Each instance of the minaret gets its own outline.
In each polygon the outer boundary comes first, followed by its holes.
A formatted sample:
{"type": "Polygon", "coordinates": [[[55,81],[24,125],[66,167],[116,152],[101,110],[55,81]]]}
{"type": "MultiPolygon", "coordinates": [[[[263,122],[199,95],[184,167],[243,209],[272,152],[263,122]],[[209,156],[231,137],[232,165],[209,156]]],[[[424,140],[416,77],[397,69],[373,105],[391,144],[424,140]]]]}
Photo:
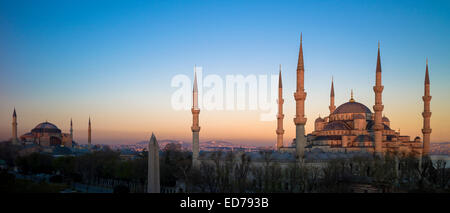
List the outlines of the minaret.
{"type": "Polygon", "coordinates": [[[375,93],[375,104],[373,108],[375,112],[374,119],[374,124],[373,128],[374,132],[375,153],[379,156],[382,152],[382,131],[384,127],[382,123],[382,112],[384,107],[382,104],[382,92],[384,88],[381,81],[381,71],[380,50],[380,43],[378,43],[378,53],[377,57],[376,74],[376,83],[373,89],[375,93]]]}
{"type": "Polygon", "coordinates": [[[284,135],[283,122],[284,117],[283,110],[283,106],[284,100],[282,96],[282,84],[281,69],[281,65],[280,63],[279,79],[278,98],[278,105],[277,124],[277,128],[276,132],[277,136],[277,149],[280,150],[283,146],[283,133],[284,135]]]}
{"type": "Polygon", "coordinates": [[[424,110],[422,114],[423,118],[424,118],[423,123],[423,127],[422,131],[423,135],[423,156],[428,156],[430,151],[430,135],[432,131],[430,127],[430,119],[432,112],[431,114],[430,107],[430,103],[432,96],[430,96],[430,84],[428,66],[428,58],[426,61],[426,70],[424,86],[424,95],[422,98],[424,102],[424,110]]]}
{"type": "Polygon", "coordinates": [[[71,117],[70,124],[70,137],[72,143],[73,141],[73,124],[72,119],[71,117]]]}
{"type": "Polygon", "coordinates": [[[329,108],[330,112],[330,116],[333,113],[336,108],[335,103],[334,85],[333,78],[332,79],[331,87],[330,98],[330,104],[329,108]]]}
{"type": "Polygon", "coordinates": [[[304,148],[306,145],[305,126],[307,119],[304,114],[304,103],[307,95],[304,91],[304,63],[303,59],[302,40],[302,33],[301,35],[300,42],[300,46],[298,62],[297,71],[297,88],[295,94],[294,92],[294,96],[296,103],[296,115],[294,119],[294,122],[296,126],[296,150],[298,158],[303,158],[304,154],[304,148]]]}
{"type": "Polygon", "coordinates": [[[12,137],[11,142],[14,144],[18,144],[17,129],[17,117],[15,108],[14,107],[12,122],[12,137]]]}
{"type": "Polygon", "coordinates": [[[152,132],[152,135],[148,145],[148,173],[147,192],[150,193],[160,193],[160,179],[159,158],[159,147],[158,143],[154,134],[152,132]]]}
{"type": "Polygon", "coordinates": [[[69,144],[64,144],[65,146],[69,146],[71,148],[73,144],[73,126],[72,119],[71,117],[70,124],[70,142],[67,143],[69,144]]]}
{"type": "Polygon", "coordinates": [[[198,168],[199,164],[198,160],[199,152],[199,133],[200,129],[199,122],[199,116],[200,110],[198,106],[198,93],[197,82],[197,78],[195,70],[195,66],[194,69],[194,75],[193,96],[193,106],[191,110],[193,117],[193,124],[191,128],[193,136],[193,142],[192,149],[193,155],[192,153],[193,166],[198,168]]]}
{"type": "Polygon", "coordinates": [[[89,116],[88,131],[88,147],[90,151],[91,149],[91,121],[89,116]]]}

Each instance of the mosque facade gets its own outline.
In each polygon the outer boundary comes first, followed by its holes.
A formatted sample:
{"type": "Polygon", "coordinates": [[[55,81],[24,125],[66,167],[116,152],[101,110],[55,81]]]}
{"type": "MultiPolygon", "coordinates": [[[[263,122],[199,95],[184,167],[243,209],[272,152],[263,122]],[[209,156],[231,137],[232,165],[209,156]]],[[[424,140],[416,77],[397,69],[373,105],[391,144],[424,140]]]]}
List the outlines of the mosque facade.
{"type": "MultiPolygon", "coordinates": [[[[301,35],[297,69],[296,90],[293,95],[296,103],[296,114],[293,120],[296,132],[292,144],[285,146],[283,140],[284,131],[283,126],[284,115],[283,108],[284,103],[281,70],[281,64],[279,74],[277,126],[276,133],[277,137],[276,146],[279,153],[289,153],[299,159],[312,159],[319,154],[323,156],[333,156],[348,157],[359,155],[381,156],[387,153],[404,154],[418,156],[428,156],[430,148],[430,137],[431,133],[430,122],[431,113],[430,108],[431,97],[430,92],[430,84],[428,66],[428,59],[426,63],[423,103],[424,102],[422,138],[418,137],[412,138],[392,129],[390,125],[390,119],[383,115],[384,106],[382,102],[382,95],[383,89],[380,51],[380,47],[378,43],[378,52],[375,73],[375,84],[373,88],[375,99],[375,105],[371,109],[362,103],[356,101],[353,97],[353,90],[349,101],[336,107],[335,102],[334,81],[331,82],[330,103],[328,116],[318,118],[314,120],[314,131],[308,134],[304,133],[307,120],[305,113],[306,106],[305,102],[307,95],[304,85],[304,65],[302,41],[301,35]]],[[[198,148],[199,138],[199,109],[197,103],[197,91],[196,76],[194,76],[193,101],[192,113],[193,117],[193,124],[191,128],[193,132],[193,163],[198,165],[199,152],[198,148]]]]}
{"type": "Polygon", "coordinates": [[[304,134],[304,126],[306,122],[304,115],[306,94],[304,91],[304,67],[302,43],[302,39],[300,39],[300,47],[297,71],[297,90],[294,96],[296,103],[296,117],[293,119],[296,126],[296,136],[291,146],[284,146],[282,141],[284,132],[283,127],[283,116],[282,106],[284,101],[282,93],[281,66],[279,77],[279,89],[277,123],[277,150],[285,152],[294,152],[299,156],[305,158],[308,154],[320,152],[324,153],[372,153],[378,155],[386,153],[411,154],[415,156],[425,156],[429,154],[431,128],[430,127],[430,118],[431,116],[430,105],[431,98],[430,93],[430,84],[428,66],[428,59],[426,63],[424,91],[424,96],[422,97],[424,104],[423,119],[423,139],[416,137],[412,140],[410,136],[400,134],[400,131],[396,131],[391,129],[389,117],[382,116],[384,107],[382,104],[382,94],[384,87],[381,82],[382,78],[380,50],[379,44],[378,49],[377,63],[375,71],[376,82],[373,88],[375,95],[375,104],[372,113],[371,109],[362,103],[357,102],[353,97],[353,90],[350,100],[337,107],[335,105],[334,82],[331,82],[330,103],[328,116],[322,117],[319,116],[314,122],[314,131],[308,134],[304,134]]]}
{"type": "Polygon", "coordinates": [[[64,133],[55,125],[47,121],[39,124],[29,132],[19,137],[21,143],[30,144],[36,144],[42,146],[63,146],[71,148],[72,146],[73,138],[71,133],[64,133]]]}
{"type": "MultiPolygon", "coordinates": [[[[70,121],[70,128],[69,133],[65,133],[60,130],[56,125],[47,121],[40,123],[34,127],[31,131],[22,135],[19,138],[17,132],[17,114],[14,108],[12,119],[12,136],[11,140],[13,144],[22,145],[37,145],[43,147],[62,147],[73,148],[74,144],[73,135],[73,125],[72,118],[70,121]]],[[[91,147],[91,120],[89,117],[88,128],[88,144],[89,150],[91,147]]]]}

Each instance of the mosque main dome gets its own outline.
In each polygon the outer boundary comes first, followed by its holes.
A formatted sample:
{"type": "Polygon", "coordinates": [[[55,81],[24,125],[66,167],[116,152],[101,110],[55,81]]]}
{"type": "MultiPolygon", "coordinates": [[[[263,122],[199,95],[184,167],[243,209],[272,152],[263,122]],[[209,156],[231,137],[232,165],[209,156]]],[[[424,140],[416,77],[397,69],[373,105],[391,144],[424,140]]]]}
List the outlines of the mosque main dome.
{"type": "Polygon", "coordinates": [[[43,122],[43,123],[38,124],[35,128],[30,131],[33,133],[61,133],[61,130],[55,125],[51,123],[47,122],[43,122]]]}
{"type": "Polygon", "coordinates": [[[336,108],[332,114],[336,114],[351,113],[372,113],[369,108],[362,104],[358,102],[351,101],[343,104],[336,108]]]}

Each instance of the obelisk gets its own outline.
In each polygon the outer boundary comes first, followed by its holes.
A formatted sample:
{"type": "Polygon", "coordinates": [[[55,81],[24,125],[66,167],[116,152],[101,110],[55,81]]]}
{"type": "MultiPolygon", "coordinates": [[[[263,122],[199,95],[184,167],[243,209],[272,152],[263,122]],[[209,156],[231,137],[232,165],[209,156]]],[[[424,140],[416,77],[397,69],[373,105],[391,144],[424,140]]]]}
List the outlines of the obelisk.
{"type": "Polygon", "coordinates": [[[150,193],[160,193],[160,180],[159,159],[159,147],[158,143],[154,134],[153,135],[153,132],[148,145],[148,179],[147,192],[150,193]]]}

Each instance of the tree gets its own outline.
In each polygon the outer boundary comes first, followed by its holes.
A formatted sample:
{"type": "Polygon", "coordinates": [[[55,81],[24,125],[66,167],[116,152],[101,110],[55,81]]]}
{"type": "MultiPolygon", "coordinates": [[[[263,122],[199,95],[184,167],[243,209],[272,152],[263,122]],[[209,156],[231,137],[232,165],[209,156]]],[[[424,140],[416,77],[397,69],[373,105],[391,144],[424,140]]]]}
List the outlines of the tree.
{"type": "Polygon", "coordinates": [[[15,159],[20,155],[18,153],[21,148],[21,146],[12,144],[10,141],[2,141],[4,142],[0,142],[0,159],[5,160],[8,166],[12,167],[13,165],[14,167],[14,163],[15,159]]]}
{"type": "Polygon", "coordinates": [[[26,174],[32,173],[33,174],[42,173],[51,174],[54,170],[52,163],[53,157],[49,155],[45,154],[35,153],[33,153],[29,155],[16,158],[16,164],[19,168],[20,170],[26,174]]]}
{"type": "Polygon", "coordinates": [[[251,160],[250,156],[243,152],[240,156],[240,161],[236,163],[234,171],[234,183],[235,188],[234,192],[246,192],[246,189],[248,185],[248,175],[250,171],[250,168],[251,160]]]}

